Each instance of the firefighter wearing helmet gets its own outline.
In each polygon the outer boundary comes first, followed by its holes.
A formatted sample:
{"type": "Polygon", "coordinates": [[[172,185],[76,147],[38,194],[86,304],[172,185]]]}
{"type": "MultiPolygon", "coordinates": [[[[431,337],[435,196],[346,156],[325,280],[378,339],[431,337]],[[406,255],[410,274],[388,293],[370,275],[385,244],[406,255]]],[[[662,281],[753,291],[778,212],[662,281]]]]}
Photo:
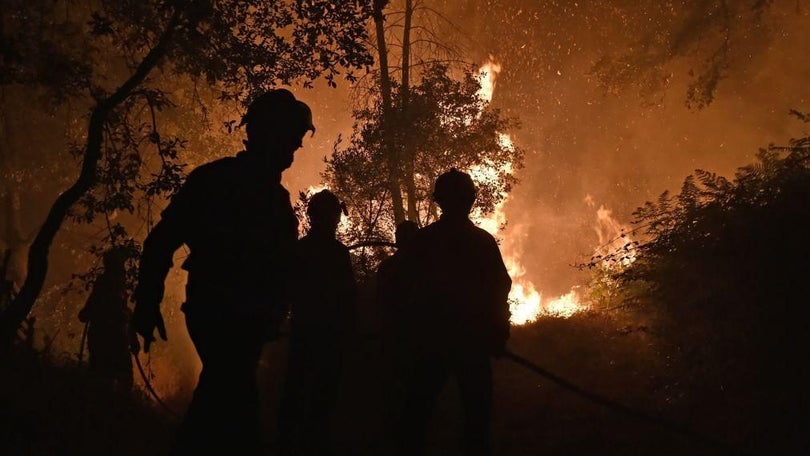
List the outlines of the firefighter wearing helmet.
{"type": "Polygon", "coordinates": [[[469,218],[476,196],[476,188],[470,176],[454,168],[438,177],[432,194],[442,213],[439,220],[419,230],[403,254],[402,289],[407,303],[403,320],[406,329],[403,333],[411,335],[410,374],[404,387],[403,420],[393,453],[410,456],[424,454],[427,430],[434,404],[449,376],[454,376],[458,383],[465,416],[461,447],[464,455],[491,455],[491,436],[492,382],[491,357],[502,355],[509,333],[509,310],[507,301],[511,282],[496,241],[489,233],[475,226],[469,218]]]}
{"type": "Polygon", "coordinates": [[[307,203],[308,233],[297,242],[298,273],[293,281],[296,292],[290,296],[291,314],[289,345],[283,397],[280,404],[278,423],[278,456],[305,455],[333,455],[335,414],[345,354],[353,335],[355,325],[357,286],[348,249],[335,235],[342,215],[347,215],[346,206],[330,190],[322,190],[311,197],[307,203]]]}
{"type": "Polygon", "coordinates": [[[288,90],[275,89],[258,96],[249,106],[242,120],[246,133],[245,149],[237,155],[213,161],[193,170],[180,190],[175,194],[144,242],[132,321],[134,353],[140,350],[139,336],[143,339],[143,351],[148,351],[156,329],[164,341],[166,332],[160,308],[164,290],[164,281],[171,266],[174,252],[185,243],[190,252],[182,266],[188,273],[185,302],[182,306],[188,332],[202,363],[202,370],[190,405],[177,434],[173,454],[214,453],[257,454],[260,448],[259,404],[256,371],[263,345],[276,330],[283,313],[283,295],[297,234],[298,221],[291,206],[289,192],[281,185],[281,173],[290,167],[306,133],[314,130],[311,110],[288,90]]]}

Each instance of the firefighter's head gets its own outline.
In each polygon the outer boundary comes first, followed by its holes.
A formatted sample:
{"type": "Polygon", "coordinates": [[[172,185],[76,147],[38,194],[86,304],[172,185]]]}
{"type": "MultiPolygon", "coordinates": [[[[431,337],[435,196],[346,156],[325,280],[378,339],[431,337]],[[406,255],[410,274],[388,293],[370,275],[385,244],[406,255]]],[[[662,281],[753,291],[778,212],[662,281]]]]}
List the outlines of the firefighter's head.
{"type": "Polygon", "coordinates": [[[340,221],[341,214],[346,214],[346,209],[345,204],[341,203],[335,194],[328,190],[323,190],[310,197],[307,207],[307,215],[311,226],[313,230],[334,234],[340,221]]]}
{"type": "Polygon", "coordinates": [[[460,215],[467,216],[472,208],[476,198],[476,187],[469,174],[457,170],[453,168],[438,177],[435,184],[433,194],[433,198],[441,208],[443,214],[452,215],[460,215]]]}
{"type": "Polygon", "coordinates": [[[245,126],[247,137],[246,145],[249,150],[263,154],[274,171],[283,171],[292,165],[294,154],[302,145],[303,138],[308,131],[315,132],[315,128],[312,121],[312,112],[306,104],[296,99],[290,91],[285,89],[274,89],[261,94],[252,101],[242,119],[241,124],[245,126]]]}

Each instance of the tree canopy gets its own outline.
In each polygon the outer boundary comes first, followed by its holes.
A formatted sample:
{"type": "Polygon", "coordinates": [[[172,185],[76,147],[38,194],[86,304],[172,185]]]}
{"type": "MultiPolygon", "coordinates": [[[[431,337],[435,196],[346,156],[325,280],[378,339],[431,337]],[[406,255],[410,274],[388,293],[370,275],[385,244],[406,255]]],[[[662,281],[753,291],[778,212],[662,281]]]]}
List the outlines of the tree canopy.
{"type": "MultiPolygon", "coordinates": [[[[396,223],[389,190],[390,162],[385,155],[384,141],[394,150],[411,150],[411,154],[400,156],[398,174],[414,181],[414,192],[408,191],[407,196],[415,201],[418,217],[413,221],[423,226],[437,220],[438,210],[430,195],[437,176],[453,167],[472,172],[478,186],[478,197],[475,208],[481,213],[491,213],[510,191],[516,179],[513,173],[522,166],[523,150],[505,141],[500,134],[517,127],[516,120],[506,117],[481,96],[480,75],[474,67],[466,67],[459,77],[454,77],[447,65],[436,63],[426,67],[419,82],[410,86],[407,109],[402,109],[398,101],[394,103],[391,123],[400,126],[392,133],[383,127],[381,99],[374,99],[371,105],[354,112],[355,123],[352,135],[345,144],[339,140],[331,157],[326,160],[327,166],[324,176],[324,183],[352,207],[347,241],[351,244],[371,239],[390,240],[396,223]]],[[[394,100],[400,100],[401,85],[394,84],[394,100]]]]}
{"type": "MultiPolygon", "coordinates": [[[[732,180],[701,169],[686,178],[678,194],[663,193],[656,201],[648,202],[635,212],[635,222],[648,238],[635,250],[635,261],[613,273],[627,302],[639,303],[648,314],[654,316],[663,335],[678,351],[685,365],[683,381],[688,385],[700,385],[712,394],[758,407],[754,413],[784,434],[799,437],[795,427],[801,420],[792,404],[806,400],[807,363],[796,355],[795,348],[807,345],[808,298],[810,291],[806,277],[810,256],[810,145],[810,137],[790,140],[787,146],[770,146],[760,150],[755,163],[739,168],[732,180]],[[768,401],[755,399],[766,390],[768,401]]],[[[796,116],[807,122],[808,116],[794,111],[796,116]]],[[[782,444],[788,448],[798,442],[787,441],[782,444]]]]}
{"type": "MultiPolygon", "coordinates": [[[[325,184],[351,206],[349,219],[341,230],[347,244],[391,243],[396,224],[408,219],[423,227],[438,218],[438,210],[431,197],[433,183],[438,175],[454,167],[472,173],[479,186],[476,214],[490,214],[504,199],[516,181],[514,172],[523,165],[523,150],[513,145],[506,134],[519,126],[518,122],[490,106],[491,93],[483,94],[482,79],[494,80],[496,74],[482,75],[475,64],[463,60],[458,46],[441,38],[458,34],[458,30],[449,19],[422,1],[405,0],[392,5],[386,1],[374,2],[374,48],[377,54],[377,63],[355,87],[356,109],[352,112],[355,122],[349,139],[339,138],[322,176],[325,184]]],[[[383,253],[379,248],[363,249],[361,270],[372,270],[383,253]]]]}
{"type": "MultiPolygon", "coordinates": [[[[87,130],[73,141],[83,168],[77,180],[58,197],[29,249],[28,274],[17,298],[0,316],[4,339],[9,340],[40,292],[46,274],[49,248],[65,217],[82,201],[81,219],[92,221],[95,214],[109,215],[113,211],[135,212],[138,194],[169,196],[182,181],[182,161],[176,161],[184,140],[179,134],[161,135],[168,118],[159,114],[173,105],[172,94],[180,88],[204,86],[219,93],[215,101],[247,102],[256,94],[278,84],[309,83],[322,75],[330,85],[335,85],[339,74],[354,81],[354,71],[367,67],[372,61],[364,43],[370,4],[364,1],[334,2],[325,1],[267,2],[158,0],[143,2],[117,1],[90,3],[66,0],[33,2],[4,1],[1,20],[3,89],[47,90],[49,100],[58,104],[67,101],[87,108],[87,130]],[[144,164],[157,158],[161,169],[151,175],[144,164]],[[147,178],[136,181],[143,172],[147,178]]],[[[4,117],[20,108],[3,104],[4,117]]]]}

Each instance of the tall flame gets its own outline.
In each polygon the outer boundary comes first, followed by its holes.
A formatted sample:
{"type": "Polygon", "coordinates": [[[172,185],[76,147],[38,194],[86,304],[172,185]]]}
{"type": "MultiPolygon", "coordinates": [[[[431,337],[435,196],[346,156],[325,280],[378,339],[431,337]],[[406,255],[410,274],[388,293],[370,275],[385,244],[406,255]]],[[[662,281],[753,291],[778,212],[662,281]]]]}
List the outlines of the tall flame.
{"type": "MultiPolygon", "coordinates": [[[[505,264],[513,283],[509,296],[512,325],[521,325],[533,322],[543,315],[568,317],[585,308],[580,302],[575,289],[564,295],[555,299],[543,301],[540,293],[532,282],[526,276],[526,271],[520,259],[523,253],[522,241],[526,229],[522,226],[509,226],[509,236],[498,236],[508,220],[503,209],[510,197],[504,193],[500,202],[491,214],[483,214],[479,211],[473,212],[472,217],[476,224],[497,238],[502,238],[500,245],[505,264]]],[[[496,84],[496,79],[502,67],[491,59],[479,69],[480,88],[478,93],[479,97],[487,103],[491,102],[496,84]]],[[[474,166],[468,170],[473,180],[479,183],[484,181],[491,180],[501,174],[512,174],[512,167],[510,163],[500,167],[485,164],[474,166]]],[[[510,135],[498,132],[500,145],[505,148],[514,148],[510,135]]]]}
{"type": "Polygon", "coordinates": [[[490,56],[490,60],[483,65],[479,70],[479,80],[480,88],[478,92],[479,97],[488,103],[490,103],[494,93],[496,77],[500,73],[502,68],[500,64],[496,63],[492,60],[492,56],[490,56]]]}

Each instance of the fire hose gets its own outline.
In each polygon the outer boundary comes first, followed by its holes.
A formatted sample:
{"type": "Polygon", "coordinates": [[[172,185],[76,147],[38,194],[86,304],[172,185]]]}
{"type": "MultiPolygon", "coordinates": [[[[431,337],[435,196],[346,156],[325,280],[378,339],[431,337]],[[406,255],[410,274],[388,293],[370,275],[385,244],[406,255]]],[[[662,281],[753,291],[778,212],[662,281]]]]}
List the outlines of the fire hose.
{"type": "Polygon", "coordinates": [[[83,362],[84,350],[86,345],[86,341],[90,323],[89,321],[84,324],[84,326],[80,342],[80,348],[78,354],[78,362],[80,366],[83,362]]]}
{"type": "MultiPolygon", "coordinates": [[[[723,450],[726,455],[749,455],[750,453],[744,452],[724,442],[693,430],[681,424],[627,406],[587,390],[541,367],[525,358],[507,350],[502,357],[534,373],[583,398],[634,419],[652,424],[697,441],[718,450],[723,450]]],[[[138,354],[132,353],[136,366],[147,390],[156,402],[169,413],[176,417],[180,416],[163,401],[154,389],[140,361],[138,354]]]]}
{"type": "Polygon", "coordinates": [[[180,415],[168,406],[160,397],[154,389],[146,374],[144,369],[140,361],[138,353],[132,353],[132,357],[134,358],[137,368],[147,390],[157,403],[164,409],[173,416],[180,417],[180,415]]]}
{"type": "MultiPolygon", "coordinates": [[[[561,387],[581,397],[605,407],[610,410],[620,413],[637,420],[647,422],[702,443],[717,450],[721,450],[727,455],[749,455],[750,453],[744,452],[727,443],[695,431],[679,423],[662,418],[639,410],[633,409],[625,405],[586,390],[563,378],[558,376],[523,357],[507,350],[503,355],[504,358],[534,373],[551,381],[561,387]]],[[[350,251],[360,247],[375,246],[396,247],[396,244],[383,240],[371,240],[358,243],[348,247],[350,251]]]]}
{"type": "Polygon", "coordinates": [[[522,357],[507,350],[502,357],[532,372],[553,382],[563,388],[590,401],[603,406],[610,410],[620,413],[637,420],[646,422],[668,430],[702,443],[717,450],[721,450],[727,455],[749,455],[750,453],[744,452],[729,444],[695,431],[681,424],[639,410],[633,409],[625,405],[586,390],[522,357]]]}

